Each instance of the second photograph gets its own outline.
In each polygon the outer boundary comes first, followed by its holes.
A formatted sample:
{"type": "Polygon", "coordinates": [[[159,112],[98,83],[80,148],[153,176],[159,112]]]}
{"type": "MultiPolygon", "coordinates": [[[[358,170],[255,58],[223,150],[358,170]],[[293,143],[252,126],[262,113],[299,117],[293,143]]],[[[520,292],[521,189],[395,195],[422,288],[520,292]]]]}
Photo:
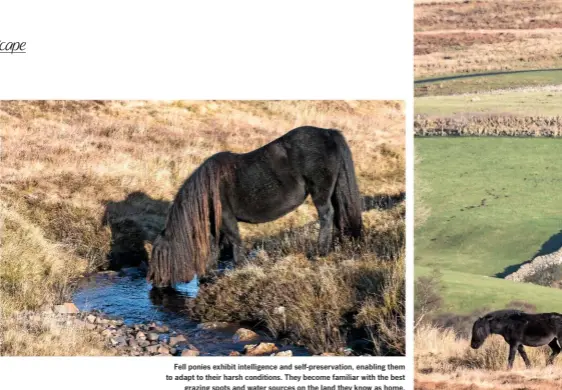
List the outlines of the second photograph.
{"type": "Polygon", "coordinates": [[[560,67],[560,54],[562,2],[515,1],[416,1],[415,12],[415,217],[415,341],[416,389],[562,389],[562,361],[560,339],[562,331],[562,269],[562,174],[559,165],[562,143],[562,73],[560,67]]]}

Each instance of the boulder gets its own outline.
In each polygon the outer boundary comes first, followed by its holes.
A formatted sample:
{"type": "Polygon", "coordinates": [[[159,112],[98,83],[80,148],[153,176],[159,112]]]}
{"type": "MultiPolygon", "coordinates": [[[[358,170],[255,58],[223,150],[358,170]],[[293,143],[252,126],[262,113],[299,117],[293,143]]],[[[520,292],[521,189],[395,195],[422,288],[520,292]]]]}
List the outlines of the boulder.
{"type": "Polygon", "coordinates": [[[96,319],[96,323],[98,324],[105,325],[109,324],[109,320],[105,318],[97,317],[96,319]]]}
{"type": "Polygon", "coordinates": [[[186,349],[182,351],[181,356],[199,356],[199,351],[194,350],[190,349],[186,349]]]}
{"type": "Polygon", "coordinates": [[[150,342],[147,340],[138,340],[138,344],[139,346],[145,348],[143,347],[147,347],[150,346],[150,342]]]}
{"type": "Polygon", "coordinates": [[[252,341],[259,340],[260,336],[255,332],[251,330],[243,328],[239,328],[235,333],[233,337],[233,342],[237,343],[238,342],[252,341]]]}
{"type": "Polygon", "coordinates": [[[163,354],[168,355],[170,354],[170,352],[169,348],[163,345],[160,345],[157,351],[158,351],[159,354],[163,354]]]}
{"type": "Polygon", "coordinates": [[[159,334],[155,332],[149,332],[148,335],[148,340],[153,341],[157,341],[159,338],[159,334]]]}
{"type": "Polygon", "coordinates": [[[244,347],[245,354],[249,356],[255,356],[270,355],[278,351],[278,349],[274,343],[267,343],[263,342],[258,344],[249,344],[244,347]]]}
{"type": "Polygon", "coordinates": [[[291,350],[287,350],[285,351],[281,351],[274,354],[272,354],[272,356],[285,357],[293,356],[293,354],[291,350]]]}
{"type": "Polygon", "coordinates": [[[160,353],[159,352],[159,345],[151,345],[147,347],[146,346],[146,351],[152,354],[160,353]]]}
{"type": "Polygon", "coordinates": [[[113,326],[119,327],[123,325],[124,324],[123,320],[110,320],[110,324],[113,326]]]}
{"type": "Polygon", "coordinates": [[[54,312],[58,314],[74,314],[79,313],[79,309],[75,306],[75,304],[71,302],[68,302],[61,305],[58,305],[54,306],[54,312]]]}
{"type": "Polygon", "coordinates": [[[214,329],[225,328],[231,325],[227,322],[208,322],[206,323],[202,323],[197,326],[198,329],[205,330],[214,329]]]}
{"type": "Polygon", "coordinates": [[[128,345],[132,348],[138,348],[139,346],[139,344],[136,339],[132,338],[129,338],[128,341],[128,345]]]}
{"type": "Polygon", "coordinates": [[[123,336],[118,336],[116,337],[112,337],[111,336],[110,341],[113,346],[125,346],[126,344],[126,338],[123,336]]]}
{"type": "Polygon", "coordinates": [[[169,345],[171,346],[175,346],[179,343],[183,342],[187,342],[187,340],[184,335],[178,334],[180,335],[170,337],[169,345]]]}

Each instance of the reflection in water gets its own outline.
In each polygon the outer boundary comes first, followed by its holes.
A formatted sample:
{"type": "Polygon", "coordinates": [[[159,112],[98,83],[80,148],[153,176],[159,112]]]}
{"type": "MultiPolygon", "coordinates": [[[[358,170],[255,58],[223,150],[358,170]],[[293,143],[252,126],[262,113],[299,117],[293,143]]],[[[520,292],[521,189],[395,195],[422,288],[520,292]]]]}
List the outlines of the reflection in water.
{"type": "Polygon", "coordinates": [[[178,285],[176,289],[153,289],[146,281],[144,273],[136,269],[128,269],[123,277],[109,277],[105,275],[96,275],[83,281],[74,296],[74,302],[82,310],[99,310],[109,315],[123,317],[126,324],[139,323],[144,323],[152,321],[165,323],[172,327],[182,328],[196,326],[185,316],[185,310],[190,300],[196,296],[198,289],[198,283],[197,278],[187,284],[178,285]]]}
{"type": "MultiPolygon", "coordinates": [[[[136,269],[128,269],[123,277],[110,277],[106,275],[97,275],[83,280],[73,298],[74,302],[81,311],[98,310],[108,315],[122,318],[127,325],[154,322],[166,324],[172,329],[185,333],[188,337],[190,342],[200,350],[202,355],[227,355],[233,350],[242,350],[243,344],[232,343],[232,337],[238,326],[234,324],[227,328],[215,330],[202,330],[197,328],[198,323],[190,320],[187,315],[187,308],[198,291],[198,282],[196,278],[189,283],[176,286],[176,289],[154,289],[146,282],[145,274],[136,269]]],[[[291,349],[295,355],[308,355],[309,353],[303,348],[292,346],[288,346],[280,349],[291,349]]],[[[267,336],[263,335],[262,341],[271,341],[267,336]]]]}
{"type": "Polygon", "coordinates": [[[186,292],[168,287],[169,288],[157,288],[153,287],[149,292],[149,297],[153,305],[160,308],[165,312],[178,313],[185,313],[188,306],[197,293],[191,295],[189,291],[186,292]]]}

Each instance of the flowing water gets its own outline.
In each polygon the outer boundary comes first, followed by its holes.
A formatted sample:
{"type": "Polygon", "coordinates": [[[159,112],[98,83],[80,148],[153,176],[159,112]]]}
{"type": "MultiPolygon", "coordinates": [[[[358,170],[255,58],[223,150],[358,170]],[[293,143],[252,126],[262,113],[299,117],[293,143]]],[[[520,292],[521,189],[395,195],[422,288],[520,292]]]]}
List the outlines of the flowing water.
{"type": "MultiPolygon", "coordinates": [[[[134,269],[129,269],[116,276],[99,274],[83,279],[80,283],[74,295],[73,301],[81,311],[87,311],[98,310],[108,315],[122,318],[127,325],[155,322],[165,324],[171,329],[187,335],[190,343],[199,348],[201,355],[214,356],[228,355],[232,350],[241,351],[244,345],[252,342],[233,343],[232,338],[235,331],[239,328],[241,324],[231,324],[227,326],[215,329],[201,329],[198,323],[190,320],[186,312],[186,304],[196,296],[198,289],[198,283],[196,278],[190,283],[177,286],[175,291],[159,292],[152,289],[145,279],[145,275],[141,271],[134,269]]],[[[302,356],[311,355],[305,348],[292,345],[281,346],[277,343],[281,350],[291,349],[295,356],[302,356]]],[[[275,342],[263,332],[258,332],[261,337],[261,341],[275,342]]]]}

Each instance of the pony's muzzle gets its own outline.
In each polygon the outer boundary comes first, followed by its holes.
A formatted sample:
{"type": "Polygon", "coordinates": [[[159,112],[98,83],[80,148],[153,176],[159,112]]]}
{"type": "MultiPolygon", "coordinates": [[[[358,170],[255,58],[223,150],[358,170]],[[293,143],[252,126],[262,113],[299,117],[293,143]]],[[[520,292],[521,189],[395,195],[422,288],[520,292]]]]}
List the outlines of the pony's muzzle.
{"type": "Polygon", "coordinates": [[[477,349],[481,347],[482,343],[477,342],[473,341],[471,341],[471,348],[473,349],[477,349]]]}

